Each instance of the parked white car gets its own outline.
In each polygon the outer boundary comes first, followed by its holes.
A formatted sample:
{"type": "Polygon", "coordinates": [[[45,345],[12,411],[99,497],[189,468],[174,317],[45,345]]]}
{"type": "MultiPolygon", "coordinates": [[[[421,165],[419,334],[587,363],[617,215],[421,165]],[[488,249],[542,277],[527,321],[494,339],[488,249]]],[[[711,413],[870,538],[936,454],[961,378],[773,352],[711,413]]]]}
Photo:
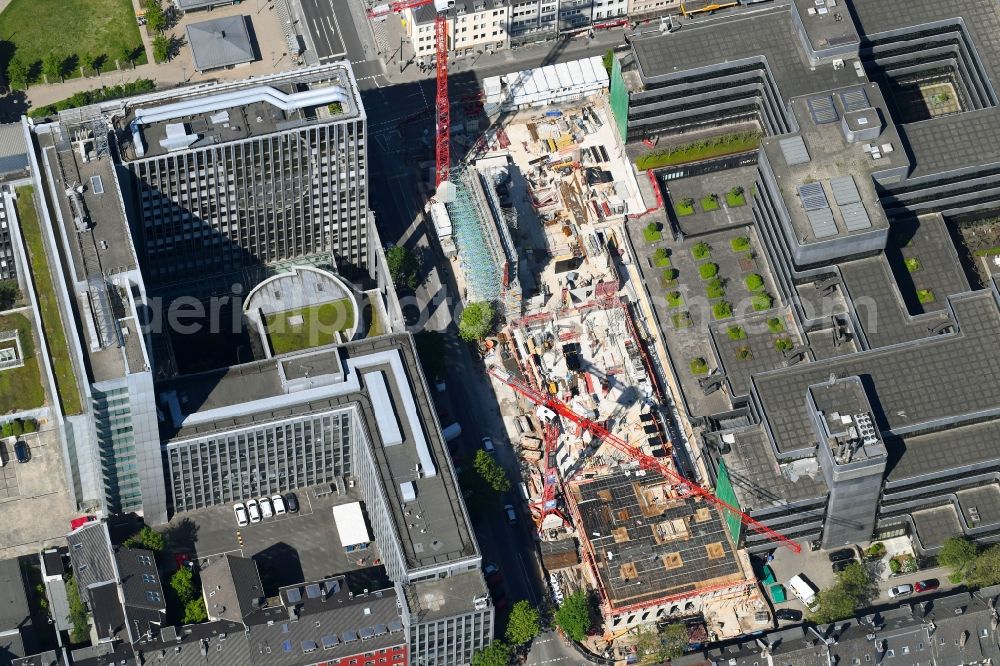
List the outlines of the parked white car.
{"type": "Polygon", "coordinates": [[[237,503],[234,507],[234,511],[238,525],[238,526],[243,527],[249,524],[248,516],[246,506],[242,503],[237,503]]]}
{"type": "Polygon", "coordinates": [[[249,515],[250,523],[257,523],[261,522],[262,518],[258,502],[255,499],[247,500],[246,507],[249,515]]]}
{"type": "Polygon", "coordinates": [[[279,516],[285,514],[287,510],[283,499],[281,495],[275,494],[270,498],[273,505],[275,515],[279,516]]]}
{"type": "Polygon", "coordinates": [[[270,499],[266,497],[259,499],[259,503],[261,510],[263,518],[269,518],[274,515],[273,508],[270,499]]]}

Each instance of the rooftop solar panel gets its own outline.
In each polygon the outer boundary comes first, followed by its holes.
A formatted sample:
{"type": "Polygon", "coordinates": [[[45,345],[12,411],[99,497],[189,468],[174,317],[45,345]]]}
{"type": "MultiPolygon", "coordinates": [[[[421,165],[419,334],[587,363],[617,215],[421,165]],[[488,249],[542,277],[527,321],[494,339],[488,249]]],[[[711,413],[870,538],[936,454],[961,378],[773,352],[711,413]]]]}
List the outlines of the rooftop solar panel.
{"type": "Polygon", "coordinates": [[[807,210],[806,214],[816,238],[827,238],[837,235],[837,228],[830,208],[820,208],[822,209],[807,210]]]}
{"type": "Polygon", "coordinates": [[[834,106],[833,99],[830,95],[823,95],[809,98],[807,102],[814,121],[817,125],[835,122],[840,118],[834,106]]]}
{"type": "Polygon", "coordinates": [[[806,211],[821,209],[829,206],[822,184],[817,182],[800,185],[798,189],[802,204],[806,211]]]}
{"type": "Polygon", "coordinates": [[[867,108],[871,107],[866,91],[862,88],[857,88],[839,93],[841,101],[846,112],[858,111],[867,108]]]}
{"type": "Polygon", "coordinates": [[[856,202],[845,205],[841,205],[840,209],[845,225],[848,231],[856,231],[871,228],[872,224],[866,209],[861,202],[856,202]]]}
{"type": "Polygon", "coordinates": [[[795,136],[779,140],[779,144],[786,162],[790,166],[806,163],[810,161],[810,156],[802,138],[799,136],[795,136]]]}
{"type": "Polygon", "coordinates": [[[848,204],[860,202],[860,196],[855,182],[852,176],[849,175],[830,179],[830,185],[834,199],[838,205],[842,206],[848,204]]]}

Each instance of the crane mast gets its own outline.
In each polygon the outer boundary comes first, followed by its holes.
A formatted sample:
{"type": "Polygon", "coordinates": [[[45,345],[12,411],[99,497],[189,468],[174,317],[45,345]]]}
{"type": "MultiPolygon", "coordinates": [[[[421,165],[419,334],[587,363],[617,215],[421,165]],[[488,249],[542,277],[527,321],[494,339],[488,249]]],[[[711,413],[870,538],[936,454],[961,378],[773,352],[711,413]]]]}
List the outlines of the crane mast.
{"type": "Polygon", "coordinates": [[[433,4],[436,13],[434,22],[436,69],[436,90],[435,113],[436,126],[435,137],[436,158],[435,167],[435,188],[448,179],[450,171],[450,103],[448,93],[448,24],[447,11],[454,7],[455,0],[399,0],[378,6],[369,10],[368,15],[372,18],[378,18],[411,9],[433,4]]]}

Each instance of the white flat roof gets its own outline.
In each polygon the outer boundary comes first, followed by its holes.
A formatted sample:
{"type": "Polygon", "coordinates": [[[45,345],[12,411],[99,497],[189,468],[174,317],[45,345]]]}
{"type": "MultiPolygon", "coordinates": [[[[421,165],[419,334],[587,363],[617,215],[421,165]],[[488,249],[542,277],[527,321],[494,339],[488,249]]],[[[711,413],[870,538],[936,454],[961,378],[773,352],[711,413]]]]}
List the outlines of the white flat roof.
{"type": "Polygon", "coordinates": [[[368,532],[360,501],[333,507],[333,513],[341,545],[346,547],[369,543],[371,538],[368,532]]]}

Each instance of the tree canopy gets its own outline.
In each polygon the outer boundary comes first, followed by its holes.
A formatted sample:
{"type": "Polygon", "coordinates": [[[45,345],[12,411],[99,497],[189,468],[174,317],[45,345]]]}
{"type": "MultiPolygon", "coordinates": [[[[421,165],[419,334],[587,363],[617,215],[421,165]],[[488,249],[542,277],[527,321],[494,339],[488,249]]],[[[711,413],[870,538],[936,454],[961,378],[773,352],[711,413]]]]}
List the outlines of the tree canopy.
{"type": "Polygon", "coordinates": [[[491,332],[495,314],[492,305],[487,301],[471,302],[463,309],[459,324],[459,336],[465,341],[478,341],[483,339],[491,332]]]}
{"type": "Polygon", "coordinates": [[[554,622],[574,641],[579,641],[583,640],[591,626],[590,602],[586,591],[581,589],[574,592],[564,598],[563,602],[556,611],[553,618],[554,622]]]}
{"type": "Polygon", "coordinates": [[[173,41],[168,37],[162,34],[157,34],[152,41],[152,46],[154,58],[158,63],[166,62],[170,58],[173,47],[173,41]]]}
{"type": "Polygon", "coordinates": [[[687,649],[689,645],[689,636],[687,627],[681,624],[674,623],[667,626],[661,634],[666,658],[671,659],[681,656],[687,649]]]}
{"type": "Polygon", "coordinates": [[[512,656],[512,652],[509,646],[503,642],[495,640],[486,647],[479,650],[473,655],[472,662],[472,666],[508,666],[512,656]]]}
{"type": "Polygon", "coordinates": [[[0,280],[0,310],[6,310],[11,308],[21,298],[21,293],[15,280],[9,279],[5,280],[0,280]]]}
{"type": "Polygon", "coordinates": [[[510,489],[511,483],[504,470],[494,457],[482,449],[478,449],[474,461],[474,468],[480,476],[494,491],[501,492],[505,492],[510,489]]]}
{"type": "Polygon", "coordinates": [[[957,535],[946,539],[937,558],[939,564],[952,570],[954,576],[962,576],[976,558],[977,548],[975,544],[963,536],[957,535]]]}
{"type": "Polygon", "coordinates": [[[978,554],[968,568],[966,579],[971,587],[985,587],[1000,584],[1000,544],[991,546],[978,554]]]}
{"type": "Polygon", "coordinates": [[[14,56],[7,65],[7,77],[10,84],[20,88],[28,88],[29,68],[20,57],[14,56]]]}
{"type": "Polygon", "coordinates": [[[122,543],[127,548],[143,547],[157,553],[163,550],[165,543],[163,535],[157,532],[148,526],[143,526],[139,531],[131,536],[122,543]]]}
{"type": "Polygon", "coordinates": [[[81,599],[77,583],[75,578],[71,576],[66,582],[66,590],[69,609],[69,617],[72,627],[69,632],[71,642],[75,644],[84,642],[88,640],[90,633],[90,628],[87,610],[81,599]]]}
{"type": "Polygon", "coordinates": [[[864,604],[870,593],[870,580],[868,574],[863,565],[855,561],[838,573],[836,583],[831,587],[820,591],[817,597],[816,607],[809,613],[809,619],[818,624],[824,624],[851,617],[855,614],[856,609],[864,604]]]}
{"type": "Polygon", "coordinates": [[[520,600],[513,605],[508,621],[505,636],[514,645],[521,645],[527,643],[537,636],[540,630],[540,618],[538,610],[525,600],[520,600]]]}
{"type": "Polygon", "coordinates": [[[207,621],[207,612],[205,606],[204,599],[200,596],[187,602],[184,609],[183,624],[191,624],[207,621]]]}
{"type": "Polygon", "coordinates": [[[43,59],[42,68],[44,74],[49,79],[49,83],[54,83],[56,79],[62,80],[64,69],[64,61],[60,56],[53,52],[49,52],[43,59]]]}
{"type": "Polygon", "coordinates": [[[419,275],[421,267],[419,259],[415,253],[407,248],[400,245],[395,245],[387,250],[386,255],[387,263],[392,281],[398,287],[404,287],[410,290],[416,289],[419,284],[419,275]]]}
{"type": "Polygon", "coordinates": [[[144,4],[146,24],[151,32],[161,33],[166,29],[168,21],[167,16],[159,0],[146,0],[144,4]]]}
{"type": "Polygon", "coordinates": [[[181,604],[185,605],[197,596],[197,592],[194,581],[194,575],[190,568],[186,567],[181,567],[170,577],[170,585],[176,594],[181,604]]]}

